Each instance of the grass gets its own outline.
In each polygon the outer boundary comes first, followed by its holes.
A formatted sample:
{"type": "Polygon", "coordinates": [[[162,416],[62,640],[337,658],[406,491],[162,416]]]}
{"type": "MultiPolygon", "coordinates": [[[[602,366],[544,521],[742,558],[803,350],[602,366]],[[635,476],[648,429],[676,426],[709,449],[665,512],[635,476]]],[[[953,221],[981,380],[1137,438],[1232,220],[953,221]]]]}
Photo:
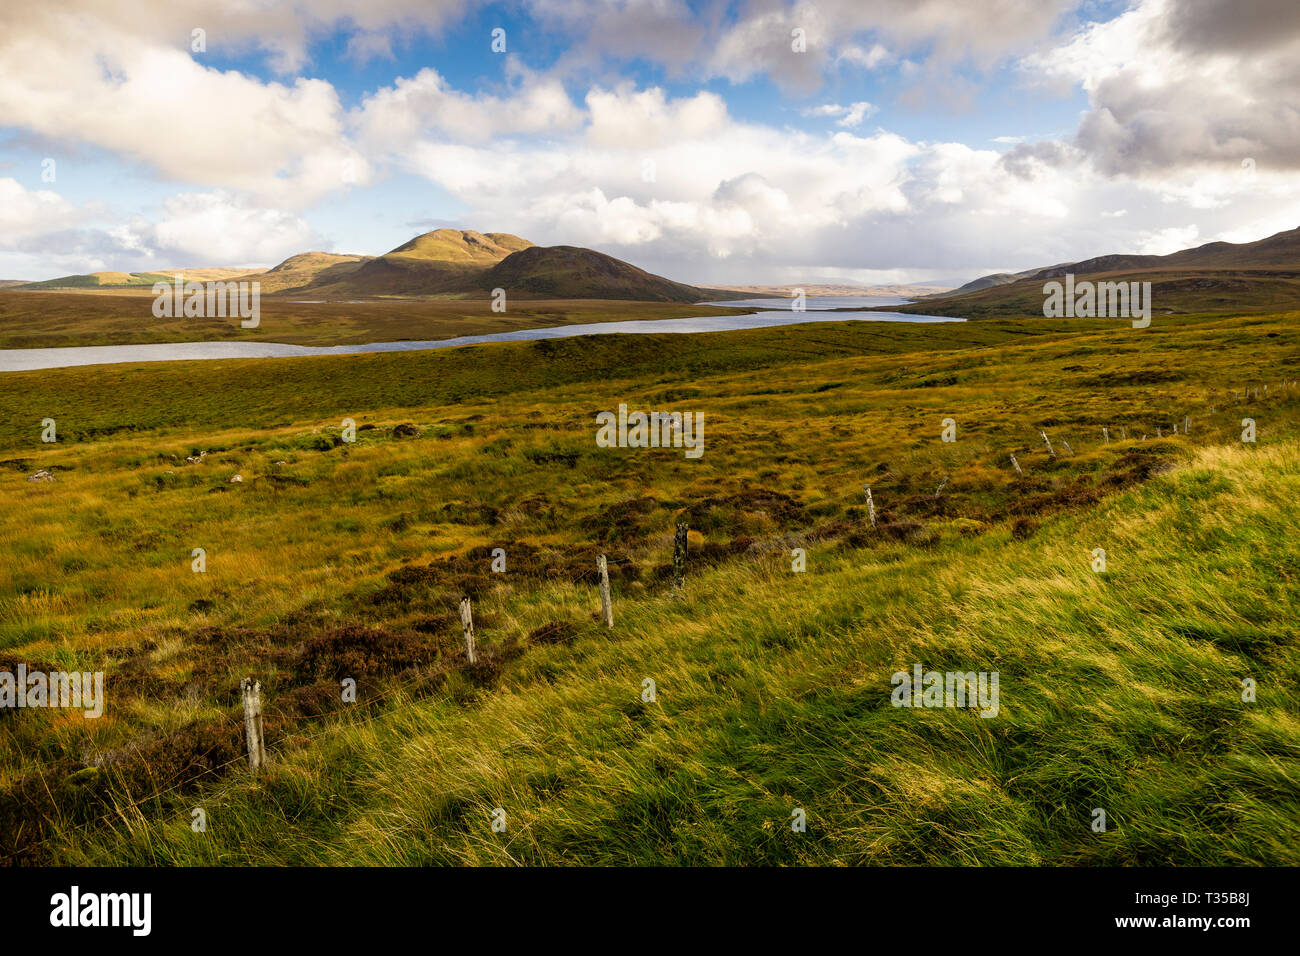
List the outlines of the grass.
{"type": "MultiPolygon", "coordinates": [[[[1158,323],[1173,315],[1225,315],[1293,313],[1300,305],[1300,278],[1293,269],[1194,269],[1166,267],[1084,274],[1077,281],[1106,282],[1151,282],[1151,321],[1158,323]]],[[[907,305],[880,308],[907,313],[951,316],[978,320],[1041,317],[1044,306],[1043,280],[1027,279],[953,296],[938,295],[907,305]]]]}
{"type": "Polygon", "coordinates": [[[309,292],[260,299],[260,326],[244,330],[238,318],[157,318],[152,315],[153,297],[149,291],[112,290],[95,292],[0,290],[0,348],[32,348],[205,341],[257,341],[320,346],[408,340],[418,341],[597,322],[741,314],[748,310],[678,303],[509,298],[507,313],[493,313],[489,297],[402,298],[366,298],[360,301],[315,301],[309,292]]]}
{"type": "Polygon", "coordinates": [[[105,670],[109,707],[98,722],[54,712],[0,712],[0,855],[11,861],[110,863],[963,863],[1175,864],[1296,863],[1298,725],[1295,580],[1298,471],[1294,378],[1300,338],[1288,316],[1182,318],[1136,331],[1106,323],[836,324],[700,336],[622,336],[397,355],[69,369],[1,376],[0,662],[105,670]],[[594,414],[618,406],[704,412],[706,455],[596,448],[594,414]],[[889,707],[891,673],[914,665],[1001,673],[1001,714],[889,707]],[[273,764],[256,782],[241,767],[237,683],[247,673],[262,680],[273,764]],[[671,595],[671,528],[683,519],[694,529],[685,601],[671,595]],[[617,606],[614,631],[600,627],[592,579],[596,552],[609,553],[617,606]],[[483,663],[465,662],[455,607],[461,594],[473,596],[483,663]],[[879,520],[873,530],[863,509],[861,485],[872,484],[879,520]],[[63,442],[41,445],[39,422],[55,416],[63,442]],[[1268,382],[1271,394],[1234,404],[1232,392],[1268,382]],[[1244,416],[1257,419],[1259,444],[1239,441],[1244,416]],[[958,442],[940,443],[940,419],[958,420],[958,442]],[[358,703],[340,702],[343,678],[358,680],[358,703]],[[207,809],[207,833],[190,831],[192,808],[207,809]],[[359,424],[355,444],[338,439],[344,416],[359,424]],[[1074,451],[1047,456],[1037,430],[1074,451]],[[1241,701],[1241,678],[1258,680],[1258,701],[1241,701]],[[192,548],[207,549],[207,573],[191,572],[192,548]],[[808,572],[791,573],[791,549],[807,551],[808,572]],[[1095,547],[1108,551],[1106,575],[1088,567],[1095,547]],[[506,574],[489,569],[494,547],[507,552],[506,574]],[[790,830],[793,809],[807,811],[808,832],[790,830]],[[1091,831],[1093,809],[1106,809],[1108,832],[1091,831]],[[494,808],[508,815],[504,834],[490,828],[494,808]],[[1191,414],[1191,435],[1169,431],[1191,414]],[[57,481],[26,482],[41,467],[57,481]]]}

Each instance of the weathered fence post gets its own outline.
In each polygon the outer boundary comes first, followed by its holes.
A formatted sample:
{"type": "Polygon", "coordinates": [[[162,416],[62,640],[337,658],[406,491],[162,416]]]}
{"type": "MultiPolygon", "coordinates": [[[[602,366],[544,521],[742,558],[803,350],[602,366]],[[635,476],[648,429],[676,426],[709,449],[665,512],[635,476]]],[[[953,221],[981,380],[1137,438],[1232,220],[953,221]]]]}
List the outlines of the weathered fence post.
{"type": "Polygon", "coordinates": [[[477,664],[477,655],[473,628],[472,607],[470,597],[463,597],[460,603],[460,613],[463,626],[467,660],[472,665],[477,664]]]}
{"type": "Polygon", "coordinates": [[[1104,441],[1108,444],[1110,441],[1108,428],[1103,425],[1103,431],[1104,441]]]}
{"type": "Polygon", "coordinates": [[[1072,455],[1074,454],[1073,450],[1067,440],[1061,439],[1063,445],[1068,453],[1072,455]]]}
{"type": "Polygon", "coordinates": [[[937,488],[933,498],[937,499],[939,497],[949,480],[948,476],[945,476],[937,488]]]}
{"type": "Polygon", "coordinates": [[[1185,435],[1189,434],[1190,424],[1190,416],[1185,416],[1183,424],[1183,434],[1185,435]]]}
{"type": "Polygon", "coordinates": [[[241,680],[241,690],[243,705],[246,740],[250,770],[256,772],[266,763],[266,758],[262,730],[262,715],[260,701],[260,682],[255,681],[250,677],[246,677],[241,680]]]}
{"type": "Polygon", "coordinates": [[[602,613],[606,626],[612,628],[614,623],[606,555],[600,554],[597,558],[597,567],[599,572],[602,613]]]}
{"type": "Polygon", "coordinates": [[[1048,452],[1051,457],[1055,459],[1056,455],[1049,440],[1044,431],[1040,430],[1040,434],[1046,446],[1048,452]]]}
{"type": "Polygon", "coordinates": [[[873,497],[871,489],[869,485],[864,485],[865,494],[867,503],[869,518],[872,528],[876,527],[876,516],[873,497]]]}
{"type": "Polygon", "coordinates": [[[683,593],[686,563],[688,527],[688,523],[677,523],[674,545],[673,563],[674,581],[675,587],[679,594],[683,593]]]}
{"type": "Polygon", "coordinates": [[[1011,454],[1010,457],[1011,462],[1017,474],[1023,477],[1023,472],[1014,454],[1011,454]]]}

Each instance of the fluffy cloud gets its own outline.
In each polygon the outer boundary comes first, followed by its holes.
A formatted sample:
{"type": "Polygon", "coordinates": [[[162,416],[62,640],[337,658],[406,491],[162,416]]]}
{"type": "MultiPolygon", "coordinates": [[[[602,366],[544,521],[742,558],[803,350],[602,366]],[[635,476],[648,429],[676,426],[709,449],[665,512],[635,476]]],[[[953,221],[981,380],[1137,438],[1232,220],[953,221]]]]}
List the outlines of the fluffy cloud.
{"type": "Polygon", "coordinates": [[[90,205],[77,206],[51,190],[27,190],[13,178],[0,178],[0,248],[9,249],[22,248],[41,235],[79,227],[102,214],[102,207],[90,205]]]}
{"type": "Polygon", "coordinates": [[[203,65],[204,52],[191,52],[192,31],[203,29],[208,50],[232,54],[260,48],[283,70],[302,66],[311,37],[342,20],[371,39],[396,26],[434,28],[464,9],[461,0],[373,0],[364,4],[335,0],[307,3],[213,5],[199,0],[122,0],[111,5],[87,0],[67,0],[58,4],[0,4],[0,112],[4,125],[26,129],[53,142],[83,143],[104,149],[177,182],[235,190],[286,206],[303,207],[340,188],[369,181],[370,163],[351,143],[345,115],[333,86],[325,80],[301,78],[271,83],[234,71],[220,71],[203,65]]]}
{"type": "Polygon", "coordinates": [[[487,141],[495,137],[570,131],[582,122],[582,116],[557,78],[535,76],[511,58],[510,71],[516,81],[516,92],[510,96],[470,95],[454,90],[433,68],[422,69],[414,78],[399,78],[393,86],[382,89],[367,97],[353,118],[362,139],[372,149],[390,150],[404,148],[424,136],[434,135],[472,143],[487,141]]]}
{"type": "Polygon", "coordinates": [[[863,120],[877,112],[877,108],[868,102],[862,101],[846,106],[838,104],[826,104],[821,106],[804,109],[801,113],[806,116],[836,117],[837,125],[850,128],[859,126],[863,120]]]}
{"type": "Polygon", "coordinates": [[[169,198],[164,205],[163,215],[155,222],[137,222],[119,234],[124,243],[130,243],[157,260],[175,264],[212,263],[226,265],[240,265],[278,262],[293,254],[321,246],[324,242],[302,218],[279,210],[251,208],[241,205],[227,193],[182,193],[169,198]]]}
{"type": "Polygon", "coordinates": [[[1146,0],[1109,22],[1091,24],[1058,48],[1028,57],[1026,68],[1086,89],[1091,104],[1076,133],[1076,144],[1106,173],[1153,177],[1195,168],[1236,171],[1244,159],[1252,159],[1258,168],[1293,171],[1300,168],[1300,21],[1300,6],[1291,0],[1176,0],[1146,0]]]}

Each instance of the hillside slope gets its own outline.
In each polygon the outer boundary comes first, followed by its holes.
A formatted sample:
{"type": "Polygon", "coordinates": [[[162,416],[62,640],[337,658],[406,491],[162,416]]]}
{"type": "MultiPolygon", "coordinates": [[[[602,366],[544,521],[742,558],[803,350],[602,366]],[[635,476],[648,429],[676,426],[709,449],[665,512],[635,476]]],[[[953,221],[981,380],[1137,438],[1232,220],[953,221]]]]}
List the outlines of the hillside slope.
{"type": "Polygon", "coordinates": [[[182,268],[164,269],[152,272],[125,273],[119,272],[104,272],[58,277],[54,279],[15,284],[8,287],[29,291],[67,289],[90,290],[102,289],[107,290],[149,287],[158,282],[173,283],[175,275],[181,274],[189,281],[205,282],[248,278],[258,271],[253,269],[206,267],[192,269],[182,268]]]}
{"type": "Polygon", "coordinates": [[[1298,389],[1281,387],[1300,345],[1295,315],[1170,320],[1145,331],[1047,320],[939,325],[845,322],[700,335],[605,336],[406,353],[60,369],[0,376],[0,464],[0,647],[8,661],[105,672],[113,707],[92,727],[29,710],[0,722],[0,857],[73,863],[987,863],[1170,864],[1295,863],[1300,852],[1300,636],[1297,632],[1298,389]],[[620,403],[707,415],[707,454],[692,462],[675,449],[605,449],[593,443],[593,412],[620,403]],[[1000,714],[891,707],[891,674],[914,667],[1000,673],[1000,714]],[[263,683],[270,768],[252,779],[242,758],[238,683],[251,673],[263,683]],[[671,594],[673,526],[692,527],[684,600],[671,594]],[[613,577],[615,627],[600,623],[593,574],[603,552],[613,577]],[[481,663],[465,660],[457,607],[463,594],[473,598],[481,663]],[[45,445],[34,428],[52,392],[60,396],[61,442],[45,445]],[[204,541],[218,541],[205,574],[191,574],[187,556],[204,541]],[[188,827],[194,805],[221,821],[199,840],[188,827]],[[940,442],[940,421],[959,418],[959,441],[940,442]],[[1240,422],[1259,422],[1258,444],[1242,447],[1240,422]],[[876,525],[863,509],[863,481],[875,489],[876,525]],[[340,701],[340,680],[358,679],[357,702],[340,701]],[[506,836],[489,829],[496,807],[509,814],[506,836]],[[790,831],[791,810],[807,811],[807,833],[790,831]],[[1096,807],[1111,821],[1104,837],[1089,827],[1096,807]],[[1110,556],[1104,575],[1088,566],[1097,547],[1110,556]],[[1240,699],[1245,676],[1258,681],[1258,701],[1240,699]],[[339,437],[346,416],[360,423],[353,443],[339,437]],[[503,575],[490,568],[495,547],[509,555],[503,575]]]}
{"type": "MultiPolygon", "coordinates": [[[[1277,278],[1300,278],[1300,226],[1253,242],[1241,243],[1214,242],[1164,255],[1110,254],[1079,261],[1034,268],[1015,273],[1001,273],[980,277],[950,292],[934,297],[945,299],[1023,281],[1041,282],[1067,275],[1128,275],[1142,272],[1215,273],[1234,273],[1268,271],[1280,271],[1288,274],[1277,278]]],[[[1267,303],[1268,308],[1283,307],[1280,302],[1267,303]]],[[[1206,279],[1213,282],[1218,276],[1207,274],[1206,279]]],[[[1147,275],[1147,281],[1164,276],[1147,275]]]]}
{"type": "MultiPolygon", "coordinates": [[[[873,557],[828,554],[794,582],[782,554],[760,564],[736,562],[692,576],[686,603],[668,596],[619,603],[614,634],[582,625],[562,644],[535,647],[506,684],[492,693],[464,686],[464,702],[398,696],[377,722],[341,726],[327,743],[281,756],[261,786],[239,781],[221,799],[223,824],[202,841],[192,840],[184,814],[172,813],[116,843],[80,845],[69,853],[90,863],[365,865],[661,864],[1160,865],[1300,863],[1300,707],[1296,593],[1286,582],[1299,569],[1284,536],[1300,522],[1300,480],[1294,443],[1257,450],[1235,445],[1202,449],[1175,472],[1088,512],[1059,519],[1026,542],[1002,532],[930,551],[895,547],[873,557]],[[891,707],[891,673],[925,669],[1000,672],[998,719],[959,709],[918,711],[891,707]],[[490,822],[498,806],[521,839],[491,839],[490,822]],[[1105,576],[1089,570],[1088,549],[1101,543],[1114,562],[1105,576]],[[1261,688],[1257,704],[1241,701],[1241,680],[1249,675],[1261,688]],[[795,807],[807,813],[808,833],[790,832],[795,807]],[[655,702],[638,698],[647,675],[658,685],[655,702]],[[1090,830],[1098,806],[1108,814],[1105,835],[1090,830]]],[[[591,595],[564,587],[540,596],[540,607],[560,621],[585,618],[591,595]]]]}
{"type": "Polygon", "coordinates": [[[499,262],[479,278],[476,284],[483,291],[501,287],[509,293],[522,292],[559,298],[583,298],[674,302],[696,302],[708,297],[704,290],[656,276],[611,256],[588,249],[570,246],[538,247],[534,246],[512,254],[499,262]]]}
{"type": "Polygon", "coordinates": [[[348,295],[424,295],[456,292],[475,287],[472,278],[513,253],[531,247],[531,243],[519,237],[502,233],[483,233],[450,229],[440,229],[415,237],[381,256],[365,261],[347,276],[322,275],[320,279],[302,290],[329,296],[348,295]]]}
{"type": "Polygon", "coordinates": [[[241,276],[245,281],[259,281],[262,294],[298,290],[315,283],[337,281],[353,273],[373,257],[347,254],[338,254],[315,251],[292,256],[270,269],[263,272],[241,276]]]}

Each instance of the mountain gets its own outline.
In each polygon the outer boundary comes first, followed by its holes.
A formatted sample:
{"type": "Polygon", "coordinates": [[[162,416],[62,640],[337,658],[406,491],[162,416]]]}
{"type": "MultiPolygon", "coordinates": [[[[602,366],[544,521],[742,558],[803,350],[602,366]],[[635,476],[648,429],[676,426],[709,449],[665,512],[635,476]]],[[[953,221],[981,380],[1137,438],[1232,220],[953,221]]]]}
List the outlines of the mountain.
{"type": "Polygon", "coordinates": [[[148,287],[159,281],[171,282],[173,272],[182,272],[189,281],[208,281],[229,278],[260,282],[263,295],[310,296],[325,299],[346,299],[385,296],[448,296],[481,298],[496,288],[504,288],[509,296],[529,298],[605,299],[688,303],[711,299],[744,298],[744,293],[698,288],[657,276],[599,251],[573,246],[538,247],[526,239],[510,234],[444,228],[419,235],[378,257],[317,252],[300,253],[267,270],[161,270],[145,273],[101,273],[64,277],[13,288],[40,289],[98,289],[148,287]]]}
{"type": "Polygon", "coordinates": [[[678,283],[650,273],[608,255],[589,249],[571,246],[541,247],[512,234],[440,229],[416,237],[381,256],[350,266],[350,271],[325,270],[310,284],[293,288],[294,293],[336,297],[395,295],[457,295],[480,296],[501,287],[511,296],[584,299],[608,299],[671,302],[690,302],[735,296],[678,283]]]}
{"type": "Polygon", "coordinates": [[[522,292],[567,299],[607,299],[674,302],[694,302],[711,297],[706,291],[651,274],[614,257],[585,248],[570,246],[539,247],[531,246],[508,256],[483,274],[475,284],[484,291],[502,287],[509,294],[522,292]]]}
{"type": "Polygon", "coordinates": [[[150,287],[157,282],[171,283],[176,274],[182,274],[186,280],[202,282],[244,278],[258,270],[223,268],[206,268],[190,269],[178,268],[136,273],[126,273],[109,271],[59,277],[52,279],[7,286],[26,290],[55,289],[104,289],[150,287]]]}
{"type": "Polygon", "coordinates": [[[440,229],[416,237],[385,254],[362,263],[354,271],[340,278],[336,275],[322,275],[318,281],[300,290],[327,295],[413,295],[461,292],[476,288],[472,278],[513,253],[532,247],[532,243],[511,234],[440,229]]]}
{"type": "Polygon", "coordinates": [[[1300,267],[1300,227],[1247,243],[1214,242],[1165,255],[1113,254],[1046,267],[1038,267],[1013,274],[1000,273],[978,278],[946,294],[944,298],[1028,279],[1043,281],[1061,277],[1067,274],[1082,275],[1160,269],[1172,269],[1198,271],[1251,270],[1294,270],[1300,267]]]}
{"type": "Polygon", "coordinates": [[[722,291],[742,293],[749,297],[772,297],[789,298],[796,288],[802,289],[806,296],[848,297],[867,296],[892,296],[910,298],[917,298],[928,295],[949,293],[960,284],[960,280],[948,283],[882,284],[866,285],[847,283],[807,282],[776,286],[768,285],[724,286],[722,291]]]}
{"type": "Polygon", "coordinates": [[[243,276],[246,281],[258,281],[263,294],[299,290],[312,284],[337,281],[355,272],[359,267],[374,257],[318,252],[307,252],[290,257],[274,267],[264,272],[243,276]]]}
{"type": "Polygon", "coordinates": [[[1042,316],[1044,283],[1070,273],[1077,276],[1104,277],[1103,281],[1150,282],[1154,314],[1227,313],[1265,313],[1300,309],[1300,227],[1248,243],[1215,242],[1165,255],[1114,254],[1017,273],[1008,281],[999,281],[999,276],[986,276],[945,295],[929,297],[913,305],[897,307],[897,311],[934,314],[977,319],[1042,316]]]}
{"type": "MultiPolygon", "coordinates": [[[[947,297],[1012,283],[1034,276],[1043,271],[1042,267],[1036,267],[1019,273],[998,273],[978,278],[946,293],[939,293],[938,296],[947,297]]],[[[1064,268],[1071,264],[1062,264],[1051,268],[1064,268]]]]}

